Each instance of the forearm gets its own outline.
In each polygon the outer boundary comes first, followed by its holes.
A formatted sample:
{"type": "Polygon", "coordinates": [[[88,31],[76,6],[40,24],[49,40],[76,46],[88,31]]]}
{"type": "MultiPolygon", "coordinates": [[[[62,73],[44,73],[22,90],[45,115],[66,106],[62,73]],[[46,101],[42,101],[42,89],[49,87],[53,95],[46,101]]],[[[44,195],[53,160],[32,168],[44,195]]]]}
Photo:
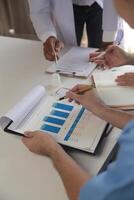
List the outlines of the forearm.
{"type": "Polygon", "coordinates": [[[51,8],[50,1],[48,0],[29,0],[30,14],[31,19],[36,32],[39,38],[44,42],[46,41],[46,40],[49,36],[53,36],[56,37],[56,31],[53,22],[51,18],[50,10],[51,8]]]}
{"type": "Polygon", "coordinates": [[[96,106],[96,110],[94,114],[98,115],[97,116],[110,123],[114,126],[118,128],[121,128],[122,129],[130,120],[134,119],[134,115],[131,114],[126,112],[117,110],[118,109],[113,109],[107,106],[103,105],[102,105],[97,108],[96,106]]]}
{"type": "Polygon", "coordinates": [[[65,187],[70,200],[77,200],[80,192],[81,187],[85,184],[90,177],[89,176],[72,158],[68,155],[64,151],[61,147],[58,147],[53,153],[51,156],[52,159],[55,166],[61,177],[65,187]]]}

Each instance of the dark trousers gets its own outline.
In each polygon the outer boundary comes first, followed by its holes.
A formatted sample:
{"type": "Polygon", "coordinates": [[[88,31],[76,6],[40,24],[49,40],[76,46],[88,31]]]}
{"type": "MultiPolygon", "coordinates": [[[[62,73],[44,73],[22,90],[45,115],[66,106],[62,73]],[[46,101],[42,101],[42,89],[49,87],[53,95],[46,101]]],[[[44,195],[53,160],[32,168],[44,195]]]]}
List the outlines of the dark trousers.
{"type": "Polygon", "coordinates": [[[103,35],[102,26],[102,15],[103,11],[101,7],[96,3],[92,4],[94,5],[88,6],[83,6],[73,5],[74,13],[75,26],[77,41],[78,45],[80,46],[81,41],[83,33],[84,27],[85,22],[86,24],[86,28],[88,39],[88,46],[96,48],[100,48],[101,47],[102,39],[102,33],[103,35]]]}

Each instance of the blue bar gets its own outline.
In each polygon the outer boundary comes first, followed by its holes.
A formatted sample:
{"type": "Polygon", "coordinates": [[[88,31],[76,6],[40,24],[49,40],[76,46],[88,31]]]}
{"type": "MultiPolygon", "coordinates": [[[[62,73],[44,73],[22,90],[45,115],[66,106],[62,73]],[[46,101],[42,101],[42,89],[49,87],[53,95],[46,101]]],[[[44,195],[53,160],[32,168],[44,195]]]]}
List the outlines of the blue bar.
{"type": "Polygon", "coordinates": [[[52,110],[50,114],[54,116],[56,116],[64,118],[68,118],[69,114],[69,113],[55,110],[52,110]]]}
{"type": "Polygon", "coordinates": [[[66,135],[64,139],[66,141],[68,141],[72,134],[77,125],[81,118],[85,110],[85,108],[82,108],[79,113],[71,127],[66,135]]]}
{"type": "Polygon", "coordinates": [[[60,119],[52,117],[47,116],[45,117],[44,117],[43,121],[51,123],[58,125],[63,125],[65,122],[65,120],[60,119]]]}
{"type": "Polygon", "coordinates": [[[43,126],[42,124],[41,130],[46,131],[47,131],[58,134],[58,133],[60,130],[60,128],[58,127],[52,126],[45,124],[43,126]]]}
{"type": "Polygon", "coordinates": [[[54,103],[53,106],[54,108],[61,109],[67,111],[72,111],[73,110],[73,106],[59,103],[54,103]]]}

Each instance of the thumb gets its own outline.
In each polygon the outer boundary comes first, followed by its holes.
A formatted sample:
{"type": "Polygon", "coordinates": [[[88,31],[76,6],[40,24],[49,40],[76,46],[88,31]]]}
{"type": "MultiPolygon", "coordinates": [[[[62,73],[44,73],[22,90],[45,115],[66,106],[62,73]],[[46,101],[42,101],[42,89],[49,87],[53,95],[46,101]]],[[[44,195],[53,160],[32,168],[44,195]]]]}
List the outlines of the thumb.
{"type": "Polygon", "coordinates": [[[80,102],[80,95],[77,94],[71,91],[67,92],[66,95],[67,97],[76,101],[80,102]]]}
{"type": "Polygon", "coordinates": [[[28,131],[30,132],[26,132],[25,131],[24,136],[28,138],[32,138],[34,136],[34,132],[32,132],[28,131]]]}
{"type": "Polygon", "coordinates": [[[64,44],[58,40],[57,40],[55,44],[55,50],[58,54],[59,52],[64,46],[64,44]]]}

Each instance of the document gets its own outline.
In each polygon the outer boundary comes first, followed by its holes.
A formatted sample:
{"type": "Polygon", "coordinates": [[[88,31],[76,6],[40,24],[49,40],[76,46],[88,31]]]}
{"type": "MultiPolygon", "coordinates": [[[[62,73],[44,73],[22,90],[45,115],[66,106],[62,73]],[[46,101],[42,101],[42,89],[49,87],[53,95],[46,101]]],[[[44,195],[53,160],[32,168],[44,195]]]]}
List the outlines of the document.
{"type": "Polygon", "coordinates": [[[91,48],[86,48],[76,47],[72,47],[64,56],[59,59],[58,64],[55,64],[55,63],[46,70],[46,72],[50,73],[54,73],[56,72],[61,74],[70,75],[74,76],[85,77],[85,78],[89,76],[95,68],[96,66],[96,64],[90,62],[89,59],[89,55],[90,53],[95,51],[97,49],[91,48]]]}
{"type": "Polygon", "coordinates": [[[134,107],[134,87],[120,86],[118,86],[115,80],[118,77],[116,76],[122,75],[125,73],[133,72],[134,74],[134,66],[128,65],[125,66],[113,68],[109,70],[102,71],[96,72],[94,73],[93,78],[97,92],[101,99],[108,105],[112,107],[116,107],[124,109],[133,109],[134,107]]]}
{"type": "Polygon", "coordinates": [[[10,133],[19,133],[23,134],[26,131],[31,131],[38,130],[42,131],[51,135],[55,138],[58,143],[71,147],[92,153],[94,153],[104,132],[105,126],[106,128],[107,123],[94,115],[81,106],[74,103],[70,103],[66,100],[62,101],[57,101],[56,97],[51,96],[47,96],[44,86],[37,86],[13,108],[4,116],[0,120],[0,125],[3,129],[10,133]],[[9,129],[5,129],[9,123],[10,123],[9,129]]]}

